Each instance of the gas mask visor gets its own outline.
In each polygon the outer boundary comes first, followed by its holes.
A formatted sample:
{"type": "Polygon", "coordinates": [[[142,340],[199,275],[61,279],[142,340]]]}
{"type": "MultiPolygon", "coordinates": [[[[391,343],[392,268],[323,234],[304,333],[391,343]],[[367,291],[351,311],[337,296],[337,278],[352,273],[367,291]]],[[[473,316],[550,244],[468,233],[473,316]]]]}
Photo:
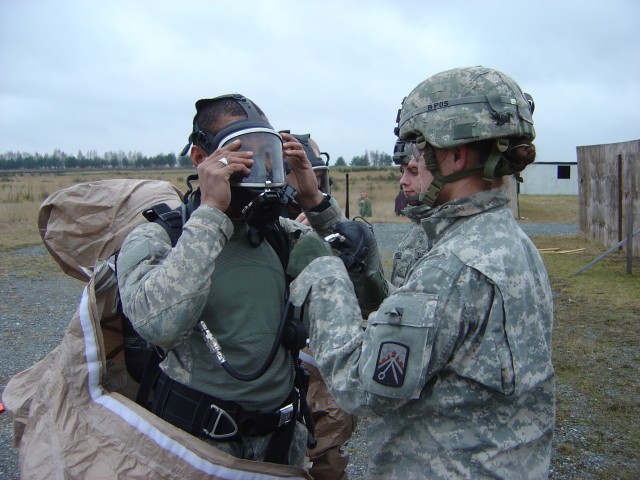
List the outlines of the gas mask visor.
{"type": "Polygon", "coordinates": [[[318,183],[318,188],[322,193],[329,194],[330,192],[330,188],[329,171],[328,167],[324,166],[318,167],[311,167],[316,177],[317,185],[318,183]]]}
{"type": "Polygon", "coordinates": [[[223,138],[219,144],[220,148],[236,140],[240,140],[241,145],[238,151],[252,151],[254,164],[250,167],[250,172],[248,176],[233,175],[230,180],[231,185],[237,187],[265,188],[274,187],[284,187],[286,183],[283,156],[282,140],[280,136],[275,130],[264,127],[251,127],[231,133],[223,138]]]}

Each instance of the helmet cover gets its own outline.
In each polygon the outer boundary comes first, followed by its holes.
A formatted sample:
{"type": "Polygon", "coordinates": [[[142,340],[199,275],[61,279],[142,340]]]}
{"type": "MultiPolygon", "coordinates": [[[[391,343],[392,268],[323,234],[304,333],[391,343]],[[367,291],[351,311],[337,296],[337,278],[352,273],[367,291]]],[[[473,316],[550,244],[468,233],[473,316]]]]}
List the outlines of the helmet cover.
{"type": "Polygon", "coordinates": [[[535,136],[532,116],[533,102],[530,96],[526,97],[515,81],[510,77],[500,71],[480,66],[448,70],[434,75],[421,82],[404,100],[399,115],[397,133],[400,139],[417,139],[419,144],[425,141],[437,148],[450,148],[481,140],[509,137],[529,137],[532,141],[535,136]]]}

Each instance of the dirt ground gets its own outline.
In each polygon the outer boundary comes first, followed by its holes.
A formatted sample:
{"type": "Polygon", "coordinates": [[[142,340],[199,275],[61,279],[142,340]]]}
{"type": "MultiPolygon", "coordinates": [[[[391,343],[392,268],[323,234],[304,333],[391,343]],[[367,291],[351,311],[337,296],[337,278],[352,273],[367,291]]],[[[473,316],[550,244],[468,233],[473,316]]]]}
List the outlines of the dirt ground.
{"type": "Polygon", "coordinates": [[[577,301],[563,291],[564,280],[551,279],[555,297],[554,360],[557,377],[557,415],[551,478],[600,479],[640,479],[640,446],[638,442],[640,427],[638,416],[640,412],[640,390],[638,378],[638,366],[640,362],[640,351],[637,332],[640,310],[636,309],[626,311],[605,303],[598,295],[577,301]]]}
{"type": "MultiPolygon", "coordinates": [[[[554,359],[557,376],[557,416],[550,479],[607,479],[628,480],[640,478],[640,383],[638,379],[640,360],[640,302],[612,301],[613,288],[588,288],[576,296],[573,276],[550,273],[555,300],[554,359]]],[[[65,276],[55,267],[43,247],[1,253],[0,286],[5,301],[0,308],[0,357],[3,367],[0,377],[0,389],[4,389],[9,378],[41,358],[59,342],[68,318],[76,305],[81,285],[65,276]]],[[[16,449],[12,449],[10,414],[6,412],[0,416],[0,479],[19,479],[16,449]]],[[[366,479],[366,454],[365,441],[367,424],[366,420],[360,422],[357,432],[347,446],[351,454],[350,479],[366,479]]],[[[545,262],[554,262],[555,258],[545,258],[545,262]]]]}

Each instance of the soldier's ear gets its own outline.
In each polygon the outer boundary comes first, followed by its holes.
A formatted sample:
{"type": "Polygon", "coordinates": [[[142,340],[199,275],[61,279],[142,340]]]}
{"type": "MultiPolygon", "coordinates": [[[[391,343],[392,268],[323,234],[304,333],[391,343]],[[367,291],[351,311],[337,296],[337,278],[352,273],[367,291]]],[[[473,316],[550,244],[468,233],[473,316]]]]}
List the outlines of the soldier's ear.
{"type": "Polygon", "coordinates": [[[455,172],[461,171],[469,167],[470,163],[470,159],[471,151],[466,145],[462,145],[457,147],[451,148],[450,151],[453,156],[453,168],[455,172]]]}
{"type": "Polygon", "coordinates": [[[196,145],[193,145],[191,149],[190,155],[194,166],[197,166],[204,161],[207,157],[208,156],[206,152],[200,147],[196,145]]]}

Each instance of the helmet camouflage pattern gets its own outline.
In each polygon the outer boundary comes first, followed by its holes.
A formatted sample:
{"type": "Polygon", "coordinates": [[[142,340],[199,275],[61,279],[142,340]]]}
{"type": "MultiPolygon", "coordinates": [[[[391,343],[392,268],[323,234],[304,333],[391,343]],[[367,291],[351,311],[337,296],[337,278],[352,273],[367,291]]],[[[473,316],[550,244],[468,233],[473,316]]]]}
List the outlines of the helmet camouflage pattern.
{"type": "Polygon", "coordinates": [[[530,96],[524,93],[513,79],[500,71],[480,66],[448,70],[429,77],[418,85],[404,100],[399,114],[397,135],[402,139],[416,139],[419,145],[425,141],[437,148],[450,148],[476,141],[509,137],[528,137],[531,141],[535,136],[532,116],[533,102],[530,96]]]}

